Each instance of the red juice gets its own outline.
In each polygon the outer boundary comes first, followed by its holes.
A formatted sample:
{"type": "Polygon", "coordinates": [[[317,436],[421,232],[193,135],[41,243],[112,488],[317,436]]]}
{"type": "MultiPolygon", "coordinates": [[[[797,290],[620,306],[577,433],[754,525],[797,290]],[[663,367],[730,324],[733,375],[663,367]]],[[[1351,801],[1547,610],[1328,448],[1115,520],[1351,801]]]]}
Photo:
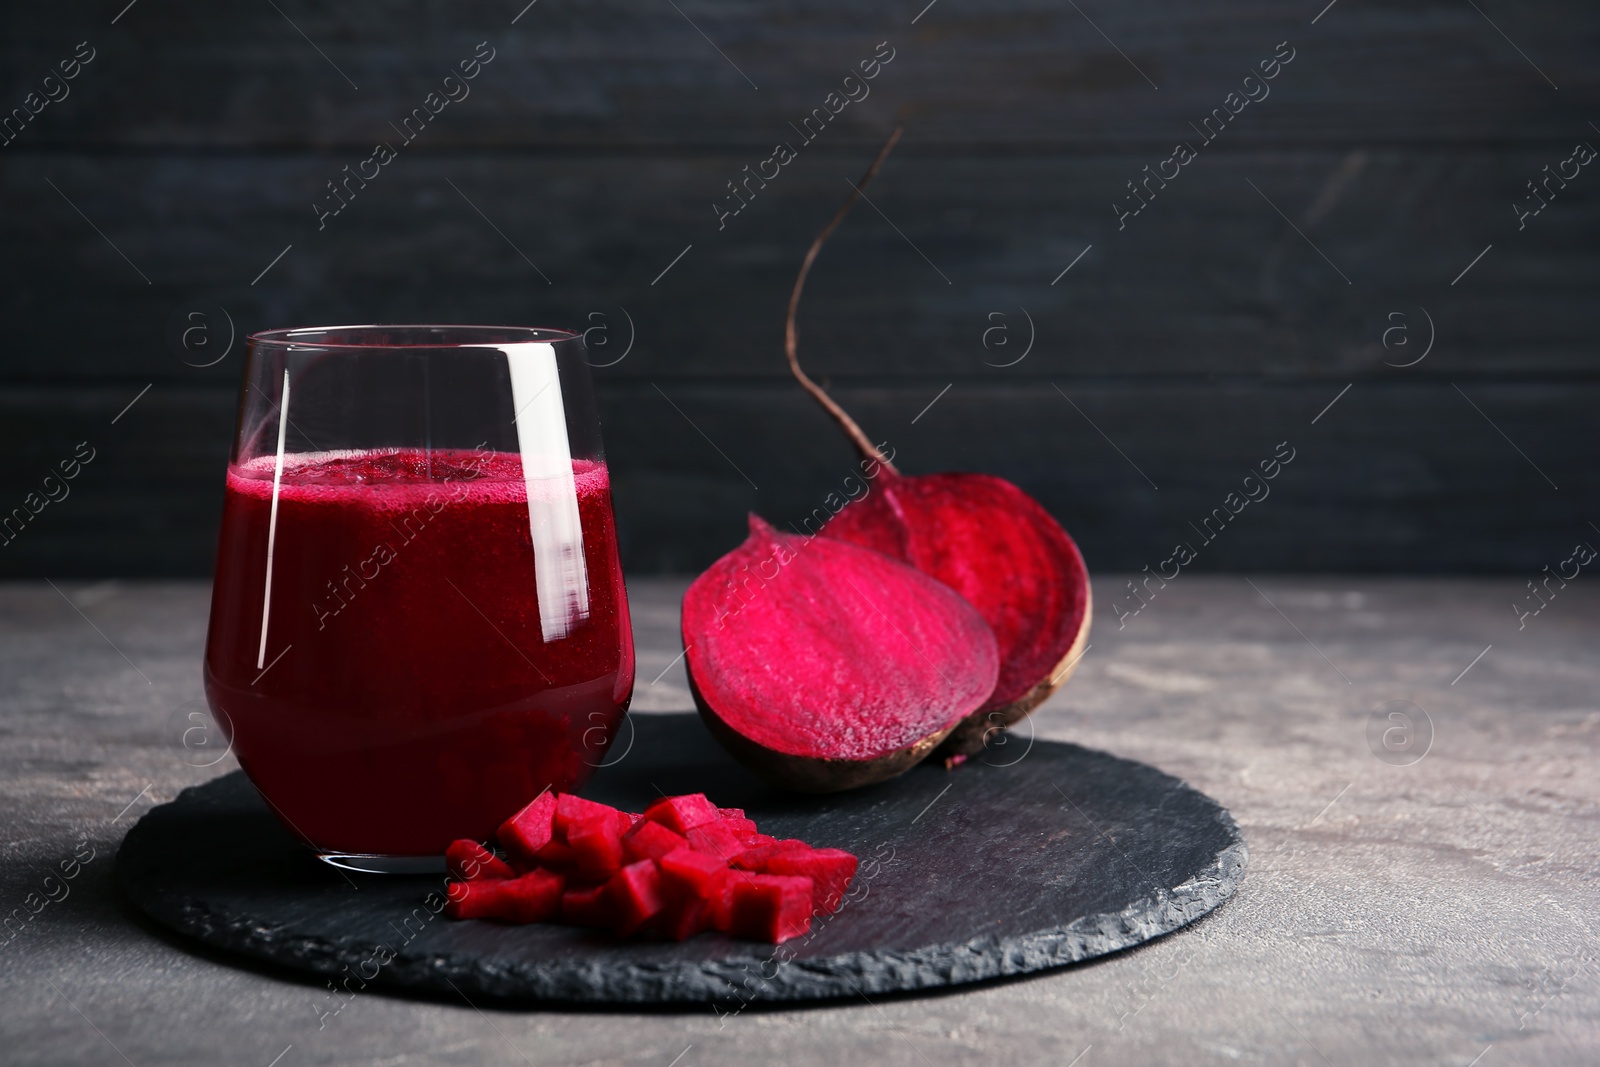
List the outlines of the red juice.
{"type": "Polygon", "coordinates": [[[578,788],[600,761],[631,698],[634,669],[632,641],[605,465],[578,459],[573,464],[588,590],[586,614],[575,614],[565,635],[547,643],[538,602],[527,490],[520,456],[504,452],[393,450],[287,455],[281,477],[272,547],[270,612],[264,611],[275,458],[272,454],[229,469],[205,663],[205,685],[212,708],[221,708],[239,763],[286,824],[320,851],[438,856],[454,838],[489,839],[499,823],[546,788],[564,792],[578,788]]]}

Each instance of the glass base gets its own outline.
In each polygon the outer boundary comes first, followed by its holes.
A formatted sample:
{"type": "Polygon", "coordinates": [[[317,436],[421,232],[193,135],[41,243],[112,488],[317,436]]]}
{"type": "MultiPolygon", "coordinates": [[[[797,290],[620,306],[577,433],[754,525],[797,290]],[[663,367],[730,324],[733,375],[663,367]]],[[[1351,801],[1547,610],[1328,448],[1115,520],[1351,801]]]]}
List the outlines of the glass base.
{"type": "Polygon", "coordinates": [[[446,862],[444,856],[392,856],[377,854],[358,854],[320,851],[315,853],[323,862],[340,869],[362,873],[405,875],[429,875],[446,873],[446,862]]]}

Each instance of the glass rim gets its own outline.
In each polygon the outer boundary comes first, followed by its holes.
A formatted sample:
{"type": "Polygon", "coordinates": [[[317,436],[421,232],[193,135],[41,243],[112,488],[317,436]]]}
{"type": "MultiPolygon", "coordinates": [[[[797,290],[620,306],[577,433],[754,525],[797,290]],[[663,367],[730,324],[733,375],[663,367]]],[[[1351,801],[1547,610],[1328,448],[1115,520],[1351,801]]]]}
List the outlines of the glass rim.
{"type": "Polygon", "coordinates": [[[540,327],[434,323],[417,324],[399,323],[370,323],[326,326],[269,329],[248,334],[247,341],[251,348],[304,349],[358,351],[393,351],[482,347],[519,343],[559,343],[583,339],[581,334],[565,329],[540,327]],[[395,344],[356,339],[363,331],[430,331],[446,331],[450,338],[419,344],[395,344]],[[519,336],[514,340],[504,339],[507,334],[519,336]],[[492,340],[481,339],[486,335],[494,336],[492,340]]]}

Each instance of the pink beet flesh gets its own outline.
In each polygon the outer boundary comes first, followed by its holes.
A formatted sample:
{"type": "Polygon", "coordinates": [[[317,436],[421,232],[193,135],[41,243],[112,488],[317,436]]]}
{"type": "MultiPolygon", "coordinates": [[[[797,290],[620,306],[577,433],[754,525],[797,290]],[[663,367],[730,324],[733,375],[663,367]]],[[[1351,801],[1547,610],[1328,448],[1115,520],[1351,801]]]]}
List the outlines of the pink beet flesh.
{"type": "Polygon", "coordinates": [[[688,844],[687,839],[659,823],[648,820],[641,820],[622,838],[624,857],[629,862],[645,859],[659,860],[676,849],[688,844]]]}
{"type": "Polygon", "coordinates": [[[953,588],[974,606],[994,631],[1000,654],[999,679],[982,710],[1002,707],[1020,698],[1056,670],[1073,645],[1084,622],[1089,592],[1088,575],[1082,556],[1069,536],[1038,502],[1009,481],[989,475],[962,473],[894,477],[885,472],[876,491],[846,507],[822,529],[823,536],[884,552],[953,588]]]}
{"type": "Polygon", "coordinates": [[[746,937],[778,943],[808,932],[812,916],[813,885],[811,878],[755,874],[746,874],[732,883],[726,922],[729,932],[746,937]]]}
{"type": "Polygon", "coordinates": [[[563,878],[548,871],[535,870],[512,879],[487,879],[453,884],[446,905],[446,913],[454,919],[484,918],[519,924],[545,921],[557,915],[562,897],[563,878]]]}
{"type": "Polygon", "coordinates": [[[610,877],[622,866],[623,858],[622,836],[616,821],[609,814],[572,819],[567,826],[567,839],[576,873],[587,880],[600,880],[610,877]]]}
{"type": "Polygon", "coordinates": [[[948,586],[883,554],[835,539],[782,534],[752,515],[748,540],[697,578],[685,595],[682,618],[688,670],[703,700],[727,727],[762,748],[789,756],[864,761],[893,754],[958,723],[990,698],[1000,665],[994,635],[979,613],[948,586]]]}
{"type": "Polygon", "coordinates": [[[649,807],[644,814],[644,818],[655,821],[680,834],[684,834],[694,827],[718,821],[722,818],[720,809],[710,803],[703,794],[691,794],[662,799],[649,807]]]}
{"type": "Polygon", "coordinates": [[[649,859],[636,862],[621,869],[606,883],[604,899],[610,910],[610,925],[619,934],[625,936],[636,931],[665,907],[667,900],[663,891],[661,874],[656,864],[649,859]]]}
{"type": "Polygon", "coordinates": [[[524,851],[532,841],[545,840],[516,871],[475,841],[456,841],[449,850],[450,881],[445,909],[450,918],[520,923],[552,921],[606,929],[621,937],[637,935],[683,941],[709,928],[737,936],[780,942],[809,931],[812,917],[836,911],[858,862],[849,853],[829,848],[818,849],[796,839],[777,841],[755,830],[755,823],[738,810],[716,808],[701,794],[662,799],[643,818],[576,797],[545,796],[506,822],[501,833],[524,851]],[[667,824],[691,824],[684,835],[667,824]],[[735,858],[741,869],[730,869],[728,858],[735,858]]]}
{"type": "Polygon", "coordinates": [[[496,834],[498,840],[519,867],[533,864],[535,854],[551,841],[557,801],[555,794],[546,791],[503,823],[496,834]]]}
{"type": "Polygon", "coordinates": [[[802,852],[794,851],[782,852],[768,859],[761,869],[765,874],[809,877],[813,882],[815,907],[821,913],[832,913],[841,908],[845,892],[858,867],[858,862],[855,856],[838,849],[813,849],[802,852]]]}

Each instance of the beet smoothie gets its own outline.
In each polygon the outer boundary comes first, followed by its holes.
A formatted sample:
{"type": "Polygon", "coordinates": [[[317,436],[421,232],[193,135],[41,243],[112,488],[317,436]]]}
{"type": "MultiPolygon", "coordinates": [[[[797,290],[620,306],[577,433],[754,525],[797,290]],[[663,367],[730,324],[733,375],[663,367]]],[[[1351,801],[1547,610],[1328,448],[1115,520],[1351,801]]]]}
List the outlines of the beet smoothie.
{"type": "MultiPolygon", "coordinates": [[[[545,790],[574,791],[601,761],[632,694],[633,650],[605,464],[574,460],[572,481],[550,479],[551,493],[576,484],[584,586],[552,637],[549,604],[541,620],[529,502],[521,456],[503,452],[388,450],[290,454],[279,475],[272,455],[229,467],[205,666],[207,696],[224,714],[240,764],[287,824],[320,851],[439,856],[454,838],[488,839],[500,822],[545,790]],[[267,574],[275,476],[277,510],[267,574]]],[[[546,482],[534,481],[536,506],[546,482]]]]}

